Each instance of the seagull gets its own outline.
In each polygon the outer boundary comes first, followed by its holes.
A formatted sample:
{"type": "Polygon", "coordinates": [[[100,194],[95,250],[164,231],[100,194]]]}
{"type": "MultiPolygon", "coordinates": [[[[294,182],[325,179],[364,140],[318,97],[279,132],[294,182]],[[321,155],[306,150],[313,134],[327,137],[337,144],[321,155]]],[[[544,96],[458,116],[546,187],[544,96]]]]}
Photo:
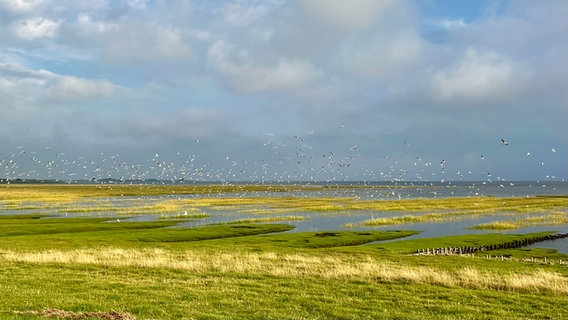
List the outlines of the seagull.
{"type": "Polygon", "coordinates": [[[502,139],[501,138],[501,142],[502,144],[507,146],[508,144],[508,142],[506,140],[502,139]]]}

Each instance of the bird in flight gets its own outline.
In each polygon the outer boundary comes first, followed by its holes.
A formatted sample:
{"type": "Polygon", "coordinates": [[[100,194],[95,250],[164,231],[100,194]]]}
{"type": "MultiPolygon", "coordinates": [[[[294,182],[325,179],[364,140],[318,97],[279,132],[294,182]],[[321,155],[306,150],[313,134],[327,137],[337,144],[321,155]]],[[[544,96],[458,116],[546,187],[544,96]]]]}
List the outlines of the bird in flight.
{"type": "Polygon", "coordinates": [[[502,144],[507,146],[508,144],[508,142],[506,140],[502,139],[501,138],[501,142],[502,144]]]}

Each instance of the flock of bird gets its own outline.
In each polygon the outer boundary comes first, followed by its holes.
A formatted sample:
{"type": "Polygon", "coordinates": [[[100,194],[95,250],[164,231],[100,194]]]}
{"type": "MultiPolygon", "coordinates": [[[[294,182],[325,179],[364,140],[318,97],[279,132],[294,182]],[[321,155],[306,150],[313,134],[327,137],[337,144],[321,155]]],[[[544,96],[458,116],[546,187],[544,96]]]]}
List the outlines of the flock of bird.
{"type": "MultiPolygon", "coordinates": [[[[186,154],[179,152],[162,156],[156,152],[151,158],[135,162],[131,162],[119,154],[100,152],[95,156],[83,157],[73,157],[44,146],[38,150],[30,150],[22,146],[17,146],[16,151],[0,159],[0,181],[7,182],[18,180],[45,180],[106,182],[111,180],[126,183],[150,181],[189,182],[221,182],[244,181],[255,183],[307,181],[309,182],[358,181],[439,181],[443,182],[456,181],[492,180],[505,181],[502,177],[492,175],[490,170],[465,170],[455,169],[454,174],[445,173],[448,167],[446,160],[424,159],[420,156],[410,156],[406,154],[377,157],[370,166],[368,157],[363,155],[358,145],[348,145],[342,150],[333,150],[324,152],[306,143],[304,137],[296,135],[288,139],[278,138],[272,134],[266,134],[262,144],[266,151],[257,159],[238,159],[230,155],[212,162],[194,153],[186,154]],[[439,160],[440,166],[438,170],[432,164],[439,160]]],[[[504,139],[499,139],[503,148],[509,148],[509,142],[504,139]]],[[[405,139],[402,143],[402,148],[409,148],[410,144],[405,139]]],[[[476,155],[477,161],[485,161],[485,155],[476,155]]],[[[553,175],[544,175],[541,180],[557,178],[553,175]]],[[[538,161],[537,166],[544,166],[544,161],[538,161]]],[[[525,157],[532,157],[532,152],[527,152],[525,157]]],[[[551,148],[550,153],[556,153],[556,148],[551,148]]],[[[199,144],[199,140],[195,138],[194,143],[199,144]]]]}

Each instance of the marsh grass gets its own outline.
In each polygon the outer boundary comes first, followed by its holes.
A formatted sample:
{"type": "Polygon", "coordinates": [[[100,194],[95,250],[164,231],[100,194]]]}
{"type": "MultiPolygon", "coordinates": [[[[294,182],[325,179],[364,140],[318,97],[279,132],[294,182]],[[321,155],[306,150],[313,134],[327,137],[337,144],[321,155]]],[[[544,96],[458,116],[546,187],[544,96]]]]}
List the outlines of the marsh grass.
{"type": "Polygon", "coordinates": [[[232,211],[239,213],[271,214],[278,213],[307,212],[346,214],[358,211],[424,213],[421,217],[411,217],[407,215],[389,220],[383,219],[374,222],[380,224],[398,224],[406,220],[415,222],[440,221],[444,219],[439,213],[445,213],[447,217],[461,215],[474,215],[498,213],[535,213],[568,208],[568,198],[559,196],[498,198],[489,197],[392,200],[362,200],[355,197],[270,197],[259,196],[264,192],[272,192],[300,190],[334,190],[317,186],[279,186],[263,185],[259,186],[247,185],[179,186],[117,185],[15,185],[8,187],[0,188],[0,204],[7,210],[50,208],[56,209],[60,212],[111,212],[128,215],[172,213],[188,211],[194,208],[206,208],[210,210],[232,211]],[[97,199],[128,196],[144,197],[166,195],[189,195],[198,193],[202,197],[169,199],[141,205],[135,202],[127,206],[116,206],[111,203],[96,203],[97,199]],[[238,192],[242,195],[222,197],[214,196],[226,192],[238,192]],[[85,204],[86,199],[94,202],[85,204]],[[251,196],[251,192],[256,192],[256,196],[251,196]]]}
{"type": "MultiPolygon", "coordinates": [[[[355,280],[335,275],[329,278],[305,275],[296,277],[249,273],[219,272],[188,272],[183,269],[144,267],[110,267],[103,264],[31,263],[11,262],[0,259],[0,267],[7,272],[0,273],[0,292],[3,298],[0,302],[0,318],[15,319],[10,317],[13,311],[55,309],[79,312],[97,312],[103,310],[119,310],[130,313],[140,319],[366,319],[520,319],[564,319],[567,314],[564,295],[532,290],[526,292],[501,290],[478,289],[422,284],[409,281],[355,280]]],[[[530,270],[520,274],[532,274],[530,270]]]]}
{"type": "Polygon", "coordinates": [[[174,219],[144,222],[109,222],[108,218],[50,218],[43,215],[0,215],[0,248],[13,247],[25,248],[58,246],[63,247],[91,246],[104,245],[142,246],[146,243],[181,243],[211,239],[248,236],[292,230],[293,226],[282,224],[252,224],[210,225],[191,228],[172,228],[179,222],[174,219]]]}
{"type": "Polygon", "coordinates": [[[296,221],[300,221],[305,220],[305,216],[299,216],[295,215],[297,216],[275,216],[256,218],[243,218],[232,221],[229,223],[256,223],[275,222],[296,221]]]}
{"type": "Polygon", "coordinates": [[[434,213],[428,213],[430,214],[411,215],[407,215],[391,217],[383,217],[366,220],[358,223],[350,223],[342,225],[348,228],[363,226],[376,226],[393,225],[414,223],[429,222],[438,222],[447,221],[456,218],[451,218],[456,214],[434,213]]]}
{"type": "Polygon", "coordinates": [[[272,192],[311,191],[325,189],[319,186],[301,185],[248,185],[244,184],[228,185],[159,185],[139,184],[141,185],[111,184],[107,185],[95,184],[80,185],[76,184],[23,184],[19,185],[6,185],[0,186],[0,201],[17,199],[22,200],[38,199],[42,201],[50,202],[55,201],[69,201],[81,198],[113,197],[136,196],[142,197],[168,195],[215,195],[223,193],[272,192]]]}
{"type": "Polygon", "coordinates": [[[156,217],[159,219],[169,220],[170,219],[201,219],[205,218],[210,217],[210,214],[208,214],[196,208],[187,208],[189,209],[182,211],[184,212],[164,213],[160,214],[156,217]]]}
{"type": "Polygon", "coordinates": [[[504,221],[496,221],[485,223],[475,225],[470,227],[470,229],[483,230],[510,230],[520,228],[521,225],[518,222],[514,221],[502,220],[504,221]]]}
{"type": "Polygon", "coordinates": [[[246,197],[206,198],[171,200],[143,208],[143,211],[173,211],[184,205],[199,208],[205,207],[211,210],[233,211],[239,213],[247,213],[266,214],[292,212],[293,211],[343,214],[355,211],[386,212],[397,212],[401,211],[413,213],[427,213],[421,218],[430,221],[443,221],[442,212],[447,217],[462,215],[473,215],[490,214],[498,212],[530,213],[539,212],[544,212],[551,209],[568,208],[568,198],[491,198],[487,197],[473,198],[427,199],[397,200],[393,201],[379,200],[360,200],[356,198],[335,198],[257,197],[246,197]]]}
{"type": "Polygon", "coordinates": [[[470,227],[470,229],[485,230],[506,230],[515,229],[533,226],[558,225],[568,224],[568,212],[555,212],[545,215],[536,216],[523,218],[522,219],[508,220],[494,221],[475,225],[470,227]]]}
{"type": "Polygon", "coordinates": [[[0,250],[0,259],[10,262],[17,262],[49,264],[96,265],[110,267],[145,268],[161,268],[181,270],[193,273],[233,273],[298,278],[319,278],[371,282],[378,281],[415,283],[472,289],[485,289],[521,292],[539,292],[563,295],[568,293],[568,282],[565,276],[555,272],[540,270],[528,273],[497,273],[470,267],[460,268],[451,272],[429,267],[401,265],[387,262],[370,256],[348,257],[336,255],[325,255],[298,253],[282,253],[270,252],[260,253],[238,252],[220,252],[214,255],[197,251],[173,252],[161,249],[94,248],[68,251],[52,250],[25,253],[6,250],[0,250]]]}
{"type": "Polygon", "coordinates": [[[549,210],[553,208],[564,208],[568,207],[568,199],[563,197],[551,198],[538,197],[530,198],[523,197],[509,198],[477,197],[473,198],[455,198],[433,199],[418,199],[387,201],[388,200],[368,201],[363,201],[359,203],[359,207],[383,211],[408,211],[413,212],[436,211],[448,211],[446,212],[458,211],[464,214],[476,214],[502,212],[540,212],[549,210]]]}
{"type": "MultiPolygon", "coordinates": [[[[471,214],[561,212],[568,207],[568,197],[415,199],[394,201],[325,197],[317,198],[261,196],[263,192],[334,189],[315,186],[158,186],[87,185],[12,186],[0,189],[0,206],[12,208],[36,207],[69,210],[90,206],[123,215],[150,214],[167,217],[161,221],[108,223],[108,218],[48,218],[49,214],[0,215],[0,318],[19,310],[41,310],[48,308],[81,312],[104,310],[124,310],[143,319],[173,319],[192,318],[215,319],[239,318],[308,319],[363,319],[376,318],[425,319],[430,318],[467,319],[496,318],[565,319],[568,313],[564,305],[567,292],[567,272],[564,266],[468,258],[457,256],[419,256],[410,254],[419,249],[455,246],[475,246],[497,244],[554,233],[466,235],[436,238],[387,241],[415,234],[415,231],[331,231],[283,233],[294,228],[289,225],[264,222],[211,225],[191,228],[174,228],[181,211],[196,216],[207,210],[221,210],[252,214],[280,213],[280,216],[259,216],[258,219],[278,219],[291,212],[314,212],[318,214],[345,214],[360,212],[402,213],[399,221],[418,219],[454,219],[471,214]],[[185,194],[200,194],[195,198],[174,197],[185,194]],[[112,202],[122,196],[133,196],[137,198],[112,202]],[[224,191],[232,194],[219,196],[224,191]]],[[[559,253],[526,248],[506,250],[494,253],[515,256],[531,256],[535,254],[566,260],[566,256],[559,253]]]]}

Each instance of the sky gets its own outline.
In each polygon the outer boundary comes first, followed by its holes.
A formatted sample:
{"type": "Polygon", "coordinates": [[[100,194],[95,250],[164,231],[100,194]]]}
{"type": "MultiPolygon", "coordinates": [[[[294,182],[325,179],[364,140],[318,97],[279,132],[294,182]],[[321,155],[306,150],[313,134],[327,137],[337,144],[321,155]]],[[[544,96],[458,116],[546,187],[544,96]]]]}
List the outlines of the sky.
{"type": "Polygon", "coordinates": [[[0,0],[0,179],[178,179],[212,181],[463,181],[568,180],[568,19],[568,2],[563,0],[532,1],[374,0],[186,0],[91,0],[0,0]]]}

